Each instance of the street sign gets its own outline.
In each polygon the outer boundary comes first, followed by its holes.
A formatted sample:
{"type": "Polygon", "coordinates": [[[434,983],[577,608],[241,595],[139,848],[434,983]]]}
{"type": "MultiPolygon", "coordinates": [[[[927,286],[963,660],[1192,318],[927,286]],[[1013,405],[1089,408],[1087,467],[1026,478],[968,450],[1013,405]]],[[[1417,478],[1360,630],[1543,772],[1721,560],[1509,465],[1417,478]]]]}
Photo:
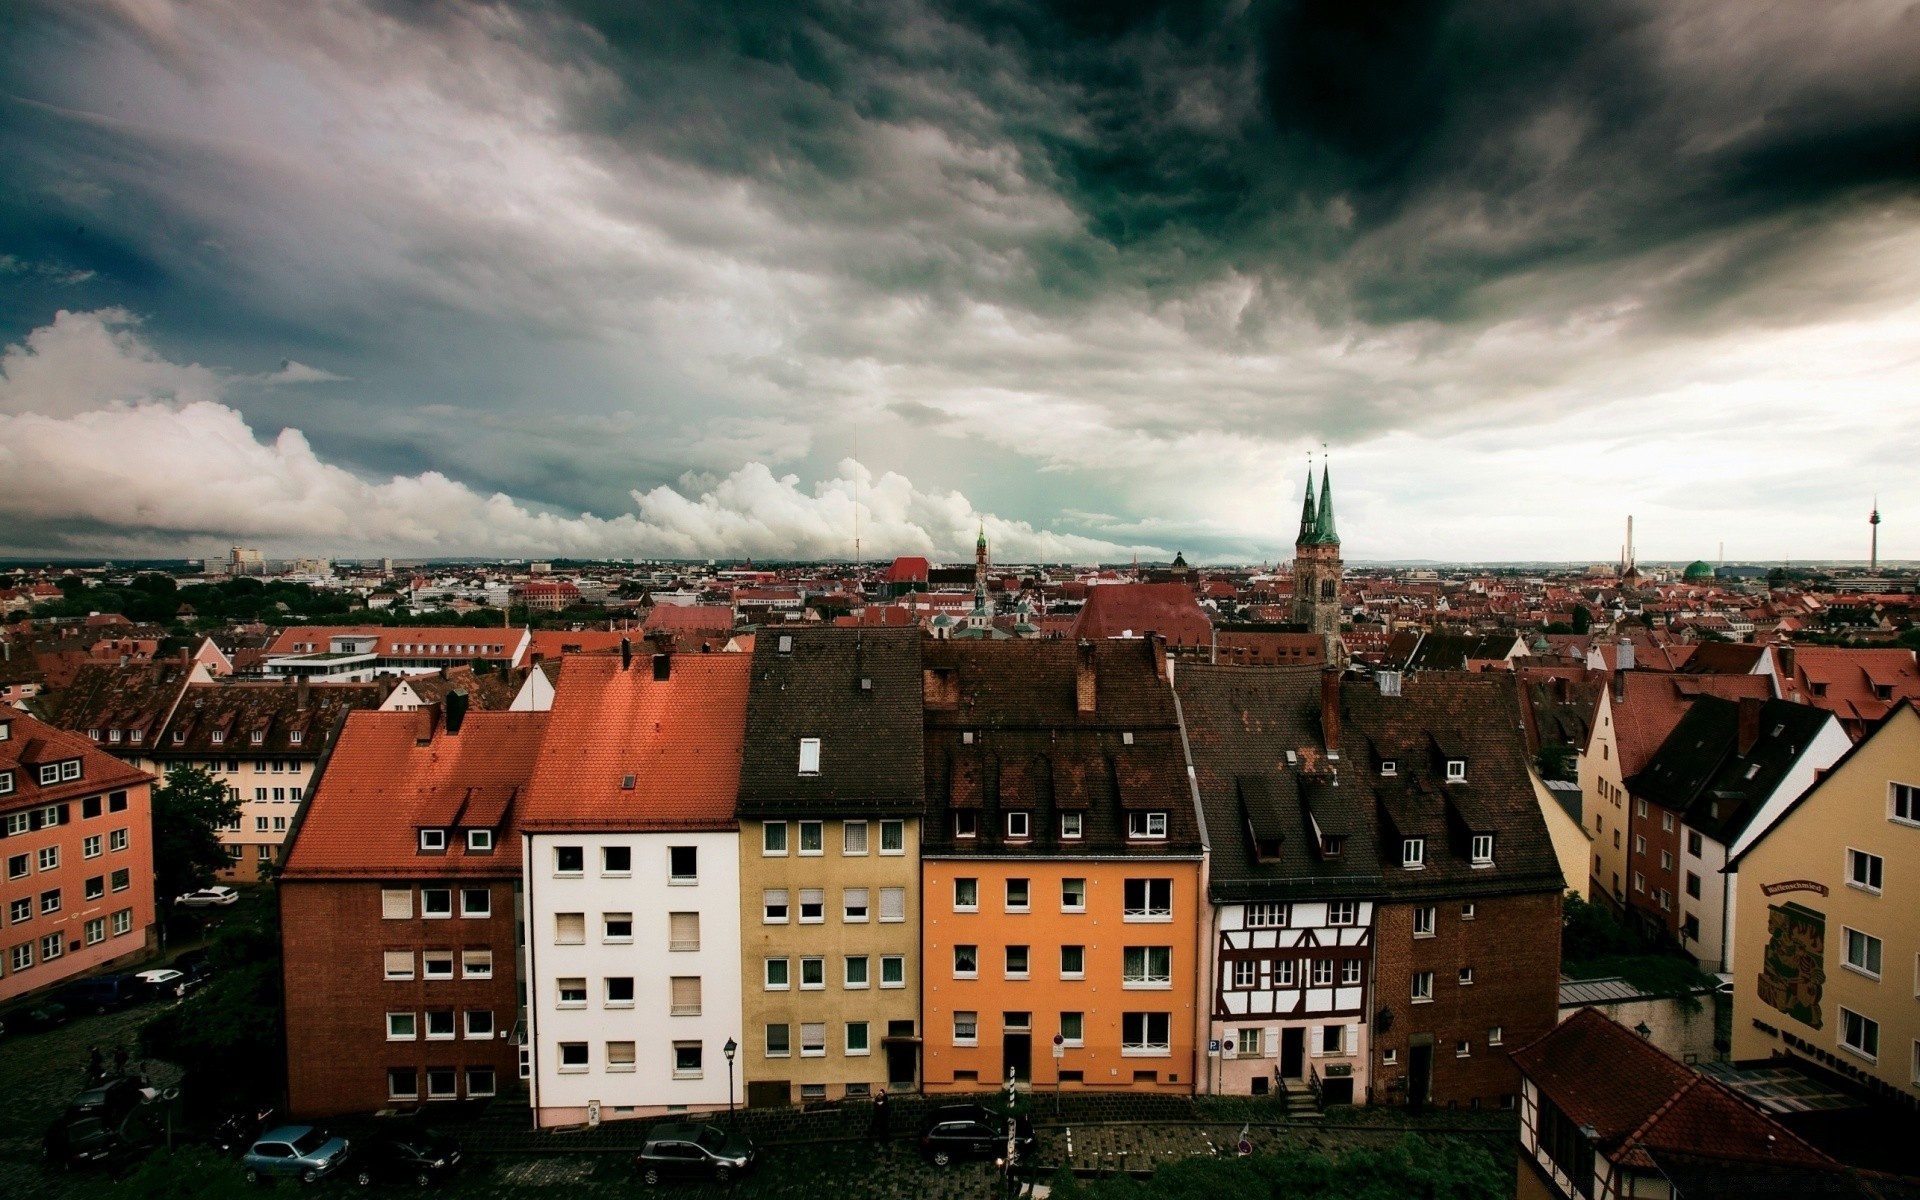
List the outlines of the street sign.
{"type": "Polygon", "coordinates": [[[1218,1039],[1209,1039],[1208,1046],[1208,1052],[1216,1054],[1221,1051],[1221,1041],[1218,1039]]]}
{"type": "Polygon", "coordinates": [[[1056,1040],[1052,1048],[1052,1055],[1055,1060],[1063,1060],[1064,1056],[1064,1046],[1060,1041],[1056,1040]]]}
{"type": "Polygon", "coordinates": [[[1057,1033],[1053,1036],[1052,1041],[1055,1046],[1062,1046],[1064,1043],[1064,1037],[1062,1033],[1057,1033]]]}

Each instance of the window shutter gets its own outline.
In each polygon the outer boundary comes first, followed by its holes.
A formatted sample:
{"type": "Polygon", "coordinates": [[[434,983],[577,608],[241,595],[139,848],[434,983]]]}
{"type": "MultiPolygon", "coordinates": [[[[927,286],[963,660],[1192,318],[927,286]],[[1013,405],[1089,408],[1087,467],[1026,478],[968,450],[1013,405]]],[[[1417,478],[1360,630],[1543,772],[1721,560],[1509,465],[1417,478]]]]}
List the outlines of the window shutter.
{"type": "Polygon", "coordinates": [[[678,912],[670,914],[670,951],[685,951],[698,950],[700,946],[700,933],[699,914],[695,912],[678,912]]]}
{"type": "Polygon", "coordinates": [[[699,1015],[701,1010],[701,977],[671,977],[671,1005],[672,1015],[699,1015]]]}
{"type": "Polygon", "coordinates": [[[880,888],[880,906],[879,919],[883,922],[899,922],[905,920],[905,889],[901,887],[880,888]]]}
{"type": "Polygon", "coordinates": [[[1311,1057],[1321,1057],[1323,1053],[1323,1025],[1312,1025],[1309,1031],[1309,1052],[1311,1057]]]}
{"type": "Polygon", "coordinates": [[[557,913],[556,918],[556,943],[561,944],[584,944],[585,939],[584,913],[557,913]]]}
{"type": "Polygon", "coordinates": [[[1345,1027],[1344,1049],[1346,1054],[1353,1055],[1357,1052],[1357,1042],[1359,1029],[1358,1025],[1350,1024],[1345,1027]]]}
{"type": "Polygon", "coordinates": [[[410,888],[381,889],[383,919],[409,919],[412,915],[412,892],[410,888]]]}

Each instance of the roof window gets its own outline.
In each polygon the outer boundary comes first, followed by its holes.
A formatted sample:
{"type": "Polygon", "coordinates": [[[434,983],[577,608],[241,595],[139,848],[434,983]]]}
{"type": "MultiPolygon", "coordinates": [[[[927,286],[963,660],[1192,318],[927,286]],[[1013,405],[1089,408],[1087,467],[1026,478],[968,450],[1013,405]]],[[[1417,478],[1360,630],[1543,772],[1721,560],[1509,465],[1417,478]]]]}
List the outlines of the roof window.
{"type": "Polygon", "coordinates": [[[799,746],[799,760],[798,771],[801,776],[817,776],[820,772],[821,748],[821,738],[801,738],[799,746]]]}
{"type": "Polygon", "coordinates": [[[1397,776],[1397,760],[1391,759],[1385,759],[1381,761],[1379,772],[1382,777],[1390,777],[1397,776]]]}
{"type": "MultiPolygon", "coordinates": [[[[215,744],[219,744],[224,742],[224,731],[216,729],[211,731],[210,738],[211,742],[215,744]]],[[[183,740],[183,736],[175,738],[177,740],[183,740]]]]}
{"type": "Polygon", "coordinates": [[[1410,837],[1402,841],[1402,865],[1405,870],[1419,870],[1424,868],[1424,838],[1410,837]]]}
{"type": "Polygon", "coordinates": [[[444,852],[447,847],[447,833],[445,829],[420,829],[419,834],[419,847],[421,851],[430,852],[444,852]]]}
{"type": "Polygon", "coordinates": [[[793,646],[793,637],[790,635],[779,635],[777,643],[777,652],[782,655],[787,655],[791,654],[793,646]]]}
{"type": "Polygon", "coordinates": [[[1445,761],[1445,777],[1448,782],[1457,782],[1466,780],[1466,769],[1467,765],[1465,759],[1450,758],[1445,761]]]}

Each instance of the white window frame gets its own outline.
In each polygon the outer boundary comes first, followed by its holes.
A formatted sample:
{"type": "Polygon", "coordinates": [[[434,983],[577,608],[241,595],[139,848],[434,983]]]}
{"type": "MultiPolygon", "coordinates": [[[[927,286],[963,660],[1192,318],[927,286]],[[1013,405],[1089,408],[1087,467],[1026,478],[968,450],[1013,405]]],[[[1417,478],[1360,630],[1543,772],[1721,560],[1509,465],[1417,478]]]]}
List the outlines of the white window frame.
{"type": "Polygon", "coordinates": [[[1446,759],[1445,764],[1445,778],[1447,782],[1461,782],[1465,780],[1467,765],[1465,759],[1446,759]]]}
{"type": "Polygon", "coordinates": [[[1402,839],[1402,867],[1406,870],[1423,870],[1425,865],[1425,837],[1407,837],[1402,839]]]}
{"type": "Polygon", "coordinates": [[[1084,835],[1083,814],[1078,812],[1061,812],[1061,840],[1081,840],[1084,835]]]}
{"type": "Polygon", "coordinates": [[[900,954],[880,955],[881,971],[878,986],[883,989],[897,989],[906,987],[905,964],[905,956],[900,954]],[[894,968],[895,978],[889,979],[889,966],[894,968]]]}
{"type": "Polygon", "coordinates": [[[391,1011],[386,1013],[386,1042],[415,1041],[419,1039],[419,1018],[417,1013],[412,1011],[391,1011]]]}
{"type": "Polygon", "coordinates": [[[763,889],[762,924],[783,925],[790,923],[791,915],[790,892],[785,888],[763,889]]]}
{"type": "Polygon", "coordinates": [[[1431,938],[1436,936],[1437,914],[1436,905],[1415,906],[1413,913],[1413,938],[1431,938]]]}
{"type": "Polygon", "coordinates": [[[1846,886],[1877,896],[1883,894],[1884,882],[1884,857],[1852,847],[1846,847],[1846,886]],[[1879,876],[1879,884],[1859,881],[1854,870],[1856,861],[1869,866],[1868,877],[1879,876]]]}
{"type": "Polygon", "coordinates": [[[1411,1002],[1415,1004],[1434,1003],[1434,971],[1414,971],[1411,976],[1411,1002]]]}
{"type": "Polygon", "coordinates": [[[1164,840],[1167,836],[1167,812],[1154,810],[1142,812],[1138,811],[1128,812],[1128,836],[1130,840],[1164,840]]]}
{"type": "Polygon", "coordinates": [[[1071,914],[1085,913],[1087,909],[1087,880],[1083,877],[1062,878],[1061,912],[1071,914]],[[1068,888],[1070,884],[1078,884],[1079,900],[1077,904],[1069,902],[1068,888]]]}
{"type": "Polygon", "coordinates": [[[864,857],[870,853],[870,833],[869,822],[865,820],[847,820],[842,822],[842,857],[864,857]]]}
{"type": "Polygon", "coordinates": [[[799,739],[798,774],[803,777],[817,777],[821,771],[821,739],[817,737],[803,737],[799,739]]]}
{"type": "Polygon", "coordinates": [[[1868,1062],[1877,1064],[1881,1029],[1878,1021],[1842,1005],[1840,1009],[1840,1018],[1836,1023],[1836,1044],[1843,1050],[1868,1062]],[[1863,1035],[1870,1031],[1874,1045],[1872,1050],[1849,1041],[1849,1017],[1861,1022],[1860,1028],[1863,1035]]]}
{"type": "Polygon", "coordinates": [[[1494,834],[1472,834],[1470,842],[1470,864],[1474,867],[1483,867],[1492,866],[1494,861],[1494,834]]]}
{"type": "Polygon", "coordinates": [[[953,1041],[956,1046],[978,1046],[978,1012],[969,1010],[956,1010],[953,1014],[954,1028],[953,1041]]]}
{"type": "Polygon", "coordinates": [[[1920,828],[1920,785],[1889,780],[1888,820],[1896,823],[1920,828]],[[1899,814],[1903,803],[1906,810],[1906,815],[1899,814]]]}
{"type": "Polygon", "coordinates": [[[1882,977],[1882,970],[1856,963],[1853,957],[1855,937],[1860,938],[1863,949],[1872,951],[1870,957],[1879,959],[1883,970],[1885,949],[1882,939],[1858,929],[1842,925],[1843,966],[1848,970],[1878,982],[1882,977]]]}
{"type": "Polygon", "coordinates": [[[447,850],[447,830],[439,828],[424,828],[419,831],[419,849],[424,852],[441,852],[447,850]]]}
{"type": "Polygon", "coordinates": [[[878,852],[882,856],[902,856],[906,853],[905,838],[905,821],[901,819],[882,819],[879,823],[880,842],[878,852]]]}
{"type": "Polygon", "coordinates": [[[954,889],[953,912],[979,912],[979,877],[954,877],[954,889]],[[962,884],[972,885],[973,897],[971,903],[962,901],[962,884]]]}
{"type": "Polygon", "coordinates": [[[824,855],[824,822],[817,820],[803,820],[798,822],[798,842],[796,846],[796,855],[804,857],[819,857],[824,855]],[[811,834],[812,848],[808,848],[809,834],[811,834]]]}
{"type": "Polygon", "coordinates": [[[788,823],[784,821],[769,821],[762,824],[762,857],[787,857],[790,853],[788,823]],[[774,845],[776,830],[778,845],[774,845]]]}
{"type": "Polygon", "coordinates": [[[1027,810],[1011,810],[1005,813],[1006,836],[1011,840],[1029,840],[1031,836],[1031,813],[1027,810]]]}
{"type": "Polygon", "coordinates": [[[470,852],[491,852],[494,848],[493,833],[491,829],[476,829],[466,829],[466,849],[470,852]]]}

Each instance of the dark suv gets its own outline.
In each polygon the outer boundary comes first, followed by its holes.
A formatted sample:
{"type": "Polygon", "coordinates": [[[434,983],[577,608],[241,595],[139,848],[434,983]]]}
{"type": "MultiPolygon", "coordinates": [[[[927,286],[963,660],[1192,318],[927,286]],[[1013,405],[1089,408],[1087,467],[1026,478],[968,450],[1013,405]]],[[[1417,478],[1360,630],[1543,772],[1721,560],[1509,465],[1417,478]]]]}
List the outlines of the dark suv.
{"type": "Polygon", "coordinates": [[[462,1153],[453,1141],[441,1134],[427,1130],[414,1130],[385,1136],[364,1146],[357,1156],[355,1179],[359,1185],[366,1186],[375,1182],[410,1183],[423,1188],[456,1171],[462,1159],[462,1153]]]}
{"type": "MultiPolygon", "coordinates": [[[[920,1137],[920,1147],[924,1155],[936,1165],[944,1166],[956,1160],[975,1157],[996,1158],[1006,1153],[1008,1136],[1007,1118],[978,1105],[961,1104],[944,1106],[936,1110],[929,1124],[920,1137]]],[[[1032,1126],[1028,1118],[1019,1117],[1015,1119],[1014,1141],[1017,1158],[1028,1159],[1035,1141],[1032,1126]]]]}
{"type": "Polygon", "coordinates": [[[653,1126],[636,1164],[645,1183],[652,1186],[671,1178],[705,1178],[724,1183],[749,1169],[757,1156],[752,1141],[743,1133],[728,1133],[714,1126],[689,1123],[671,1123],[653,1126]]]}

